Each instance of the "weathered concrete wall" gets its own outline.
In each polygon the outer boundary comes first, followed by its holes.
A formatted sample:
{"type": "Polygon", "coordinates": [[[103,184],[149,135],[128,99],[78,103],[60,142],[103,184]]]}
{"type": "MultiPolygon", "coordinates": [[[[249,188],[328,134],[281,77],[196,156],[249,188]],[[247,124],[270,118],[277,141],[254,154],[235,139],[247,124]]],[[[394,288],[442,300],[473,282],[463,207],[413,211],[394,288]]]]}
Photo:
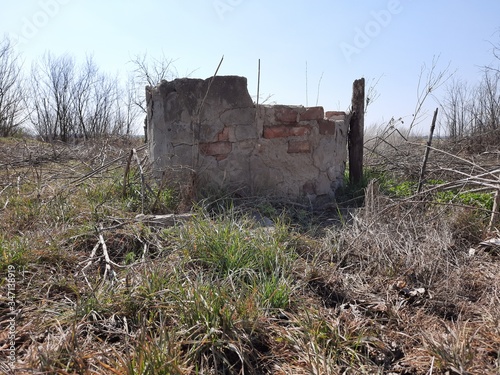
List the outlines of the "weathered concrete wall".
{"type": "Polygon", "coordinates": [[[232,191],[237,189],[243,194],[269,194],[293,197],[305,196],[332,195],[342,183],[347,155],[347,123],[344,112],[326,112],[326,117],[322,107],[310,107],[278,105],[259,105],[257,109],[248,92],[246,78],[234,76],[216,76],[210,85],[211,79],[178,79],[147,88],[148,124],[148,140],[154,168],[158,173],[166,170],[181,179],[185,170],[194,170],[198,186],[222,188],[232,191]]]}

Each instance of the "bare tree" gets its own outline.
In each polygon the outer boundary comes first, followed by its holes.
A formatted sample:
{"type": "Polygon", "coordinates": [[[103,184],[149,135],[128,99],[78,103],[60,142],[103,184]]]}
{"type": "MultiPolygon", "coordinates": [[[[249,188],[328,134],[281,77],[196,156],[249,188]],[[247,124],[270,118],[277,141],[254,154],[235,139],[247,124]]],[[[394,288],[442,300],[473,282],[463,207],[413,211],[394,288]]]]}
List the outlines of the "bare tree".
{"type": "Polygon", "coordinates": [[[482,125],[480,129],[481,132],[495,130],[499,128],[500,114],[500,72],[490,71],[485,71],[483,78],[478,88],[479,113],[482,115],[480,119],[482,125]]]}
{"type": "Polygon", "coordinates": [[[74,112],[76,123],[76,131],[86,140],[91,137],[91,133],[88,127],[88,120],[90,116],[90,112],[93,105],[92,94],[93,86],[95,85],[96,77],[98,73],[98,69],[93,60],[92,57],[88,56],[84,65],[80,70],[79,74],[73,87],[73,92],[74,99],[73,103],[74,107],[74,112]]]}
{"type": "Polygon", "coordinates": [[[500,128],[500,72],[493,70],[486,69],[481,80],[476,86],[472,88],[462,81],[455,81],[447,87],[446,93],[441,105],[444,115],[444,120],[449,136],[455,139],[478,134],[494,131],[500,128]]]}
{"type": "Polygon", "coordinates": [[[98,74],[92,88],[91,106],[89,111],[89,115],[87,121],[91,136],[94,137],[110,133],[114,126],[115,105],[117,96],[117,80],[103,74],[98,74]]]}
{"type": "MultiPolygon", "coordinates": [[[[497,31],[497,34],[499,38],[499,40],[496,44],[492,42],[490,42],[490,43],[492,47],[492,54],[495,60],[500,64],[500,27],[497,31]]],[[[483,67],[485,71],[493,71],[499,73],[500,73],[500,65],[495,66],[491,64],[483,67]]]]}
{"type": "Polygon", "coordinates": [[[145,93],[145,86],[154,86],[158,84],[163,80],[169,80],[178,76],[177,72],[173,66],[174,60],[166,58],[162,53],[161,58],[149,58],[146,52],[142,55],[135,55],[130,62],[133,66],[133,72],[135,79],[135,85],[138,93],[135,101],[137,106],[146,114],[145,93]]]}
{"type": "Polygon", "coordinates": [[[74,83],[75,64],[73,58],[67,55],[55,58],[51,53],[46,53],[40,62],[33,63],[31,77],[32,95],[27,100],[30,110],[30,117],[36,131],[43,139],[50,141],[58,138],[66,142],[75,131],[75,121],[73,109],[73,98],[72,91],[74,83]]]}
{"type": "Polygon", "coordinates": [[[135,55],[130,62],[134,67],[133,71],[137,79],[143,83],[153,86],[164,80],[172,79],[178,76],[177,72],[173,65],[174,61],[173,59],[168,59],[163,53],[161,58],[149,58],[146,52],[142,55],[135,55]]]}
{"type": "Polygon", "coordinates": [[[466,82],[458,80],[454,80],[446,87],[446,91],[444,99],[441,104],[442,112],[444,117],[444,121],[449,135],[453,140],[464,136],[469,132],[472,125],[472,112],[474,107],[473,98],[470,88],[466,82]]]}
{"type": "Polygon", "coordinates": [[[21,73],[22,65],[19,58],[19,55],[15,53],[13,46],[8,38],[4,38],[0,43],[0,136],[6,137],[14,135],[19,129],[26,119],[26,113],[23,100],[24,90],[23,79],[21,73]]]}
{"type": "Polygon", "coordinates": [[[132,128],[138,117],[141,109],[136,104],[136,95],[133,76],[129,75],[128,79],[124,87],[121,88],[116,99],[116,115],[115,126],[112,132],[116,134],[123,134],[128,135],[132,134],[132,128]]]}
{"type": "MultiPolygon", "coordinates": [[[[117,79],[101,72],[90,55],[82,66],[77,66],[72,58],[66,55],[55,57],[47,53],[41,61],[33,65],[31,78],[34,95],[28,100],[30,107],[31,120],[38,134],[45,140],[59,139],[66,142],[71,139],[81,137],[85,139],[93,138],[112,133],[123,133],[121,123],[124,118],[120,95],[123,94],[119,87],[117,79]]],[[[130,129],[133,120],[131,114],[128,115],[129,124],[124,126],[130,129]]]]}
{"type": "MultiPolygon", "coordinates": [[[[445,115],[444,121],[449,134],[453,138],[459,138],[473,135],[477,135],[498,130],[500,127],[500,69],[493,62],[489,65],[483,67],[483,75],[478,83],[470,86],[463,82],[453,82],[447,89],[444,100],[442,102],[442,108],[445,115]]],[[[500,62],[500,44],[492,44],[492,53],[494,60],[500,62]]]]}

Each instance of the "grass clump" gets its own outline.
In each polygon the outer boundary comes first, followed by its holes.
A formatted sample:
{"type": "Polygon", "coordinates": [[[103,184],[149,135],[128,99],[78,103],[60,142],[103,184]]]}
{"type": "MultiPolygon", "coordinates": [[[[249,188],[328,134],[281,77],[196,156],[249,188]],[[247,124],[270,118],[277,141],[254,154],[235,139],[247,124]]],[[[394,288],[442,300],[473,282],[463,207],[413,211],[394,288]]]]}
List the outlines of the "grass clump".
{"type": "Polygon", "coordinates": [[[228,281],[235,289],[244,290],[251,294],[257,293],[260,305],[275,308],[285,307],[290,301],[290,296],[292,292],[290,275],[296,255],[288,239],[287,228],[278,225],[270,229],[256,227],[249,219],[237,220],[233,213],[229,213],[220,218],[212,219],[206,217],[198,218],[184,228],[181,234],[182,240],[180,244],[193,264],[201,268],[218,279],[228,281]]]}

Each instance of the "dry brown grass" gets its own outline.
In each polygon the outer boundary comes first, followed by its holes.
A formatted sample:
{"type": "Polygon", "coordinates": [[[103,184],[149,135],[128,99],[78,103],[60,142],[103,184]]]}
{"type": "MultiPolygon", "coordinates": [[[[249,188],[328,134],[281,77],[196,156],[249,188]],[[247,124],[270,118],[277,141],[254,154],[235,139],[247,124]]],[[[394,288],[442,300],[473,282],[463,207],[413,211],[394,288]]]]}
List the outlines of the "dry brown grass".
{"type": "MultiPolygon", "coordinates": [[[[370,184],[362,208],[310,210],[307,206],[262,200],[233,200],[226,197],[201,202],[202,207],[192,208],[196,218],[182,225],[167,228],[136,219],[142,208],[137,172],[133,167],[126,196],[122,196],[123,174],[130,149],[141,144],[109,139],[98,142],[73,146],[44,144],[26,140],[0,140],[2,167],[0,181],[0,247],[2,278],[0,285],[0,371],[9,374],[447,374],[499,374],[500,368],[500,266],[498,254],[479,250],[471,257],[468,249],[482,241],[487,217],[471,208],[389,197],[370,184]],[[6,358],[10,317],[7,277],[8,266],[15,267],[15,363],[6,358]],[[256,211],[275,222],[274,228],[261,228],[254,220],[256,211]],[[112,262],[105,261],[104,249],[112,262]]],[[[146,176],[151,190],[144,204],[146,213],[175,212],[183,202],[175,199],[177,193],[165,191],[146,176]]],[[[404,160],[399,153],[398,162],[411,169],[411,161],[420,159],[414,155],[404,160]]],[[[397,151],[412,154],[409,148],[397,151]]]]}

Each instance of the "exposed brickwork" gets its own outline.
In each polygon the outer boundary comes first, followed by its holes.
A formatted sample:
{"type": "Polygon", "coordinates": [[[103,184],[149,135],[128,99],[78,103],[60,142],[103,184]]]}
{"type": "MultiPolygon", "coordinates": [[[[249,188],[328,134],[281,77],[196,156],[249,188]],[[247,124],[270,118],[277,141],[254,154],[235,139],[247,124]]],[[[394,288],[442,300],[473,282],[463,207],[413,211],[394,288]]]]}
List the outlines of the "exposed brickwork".
{"type": "Polygon", "coordinates": [[[199,148],[200,152],[204,155],[211,156],[215,156],[226,155],[232,151],[232,145],[230,142],[224,141],[219,141],[221,142],[205,143],[201,143],[199,144],[199,148]]]}
{"type": "Polygon", "coordinates": [[[306,196],[311,200],[326,195],[333,197],[337,188],[342,185],[347,157],[347,145],[348,125],[344,111],[326,111],[320,106],[305,107],[296,105],[255,105],[248,92],[246,78],[233,76],[216,76],[204,80],[182,79],[161,82],[157,87],[148,88],[148,137],[154,172],[160,179],[167,170],[170,181],[185,180],[185,172],[188,168],[196,173],[200,188],[226,188],[243,195],[274,194],[292,197],[306,196]],[[205,103],[203,111],[198,115],[201,100],[205,103]],[[158,108],[169,108],[168,112],[158,108]],[[207,96],[207,90],[214,81],[207,96]]]}
{"type": "Polygon", "coordinates": [[[299,114],[297,110],[294,108],[286,106],[275,106],[275,119],[277,123],[292,124],[297,123],[299,118],[299,114]]]}
{"type": "Polygon", "coordinates": [[[289,141],[288,144],[288,148],[287,152],[290,153],[307,153],[311,152],[311,146],[310,142],[306,140],[307,141],[289,141]]]}
{"type": "Polygon", "coordinates": [[[322,135],[335,135],[335,123],[334,121],[326,120],[320,120],[319,123],[319,133],[322,135]]]}
{"type": "Polygon", "coordinates": [[[309,135],[312,129],[308,126],[274,126],[272,127],[264,127],[264,138],[270,139],[277,138],[283,138],[293,136],[300,136],[309,135]]]}
{"type": "Polygon", "coordinates": [[[324,111],[323,107],[317,106],[319,107],[312,107],[306,108],[305,112],[301,113],[299,117],[300,122],[301,121],[320,120],[324,119],[324,111]]]}
{"type": "Polygon", "coordinates": [[[311,128],[308,126],[297,126],[295,127],[291,127],[290,130],[290,136],[300,136],[309,135],[311,131],[311,128]]]}

